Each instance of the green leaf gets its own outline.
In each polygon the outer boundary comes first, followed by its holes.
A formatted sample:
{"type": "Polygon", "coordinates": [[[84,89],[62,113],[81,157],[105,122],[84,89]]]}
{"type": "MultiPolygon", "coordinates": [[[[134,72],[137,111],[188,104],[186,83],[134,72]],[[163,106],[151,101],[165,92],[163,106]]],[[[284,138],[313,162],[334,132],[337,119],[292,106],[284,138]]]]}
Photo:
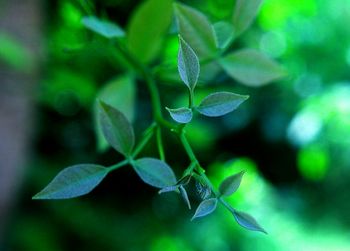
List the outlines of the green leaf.
{"type": "Polygon", "coordinates": [[[249,96],[245,95],[241,95],[229,92],[217,92],[211,94],[204,98],[200,104],[197,108],[198,112],[202,114],[209,117],[214,117],[221,116],[233,111],[238,108],[239,105],[249,98],[249,96]]]}
{"type": "Polygon", "coordinates": [[[229,23],[224,21],[222,21],[214,24],[213,27],[215,34],[215,40],[217,48],[223,49],[227,47],[232,41],[234,37],[234,30],[233,26],[229,23]]]}
{"type": "Polygon", "coordinates": [[[222,182],[219,187],[219,191],[221,195],[226,196],[228,196],[232,194],[239,188],[242,178],[244,174],[244,171],[242,171],[238,173],[228,177],[224,180],[222,182]]]}
{"type": "Polygon", "coordinates": [[[233,24],[235,28],[237,36],[239,34],[240,34],[246,30],[251,24],[255,18],[258,12],[263,0],[237,0],[236,3],[233,15],[233,24]]]}
{"type": "Polygon", "coordinates": [[[180,76],[182,80],[188,87],[191,91],[193,91],[198,80],[200,69],[199,61],[198,58],[195,53],[189,45],[185,42],[181,36],[179,36],[179,40],[180,44],[178,56],[178,68],[180,76]]]}
{"type": "Polygon", "coordinates": [[[133,148],[135,142],[135,138],[134,133],[132,126],[123,113],[100,100],[100,111],[99,113],[100,121],[104,135],[109,144],[116,150],[122,154],[126,156],[130,155],[133,148]]]}
{"type": "MultiPolygon", "coordinates": [[[[113,107],[117,109],[125,115],[128,120],[132,122],[134,119],[134,113],[136,92],[135,83],[134,79],[128,75],[126,75],[114,79],[110,81],[101,88],[97,95],[97,100],[100,100],[113,107]]],[[[96,125],[97,148],[101,151],[105,150],[108,146],[108,142],[106,140],[103,135],[102,128],[99,119],[99,105],[96,101],[94,109],[94,114],[96,125]]]]}
{"type": "Polygon", "coordinates": [[[191,121],[192,117],[192,110],[188,108],[183,107],[181,108],[174,109],[166,108],[170,114],[170,115],[176,122],[181,123],[188,123],[191,121]]]}
{"type": "Polygon", "coordinates": [[[166,33],[171,23],[173,11],[172,10],[172,0],[147,0],[140,5],[133,14],[128,26],[127,36],[127,40],[130,51],[141,61],[144,63],[148,63],[154,59],[161,48],[162,38],[166,33]]]}
{"type": "Polygon", "coordinates": [[[170,192],[177,191],[177,193],[180,185],[175,185],[171,186],[163,187],[160,191],[159,189],[158,194],[160,194],[170,192]]]}
{"type": "Polygon", "coordinates": [[[104,167],[99,165],[91,164],[79,164],[66,168],[59,173],[45,188],[33,197],[33,199],[65,199],[77,197],[88,193],[96,187],[103,179],[107,174],[109,170],[104,167]]]}
{"type": "Polygon", "coordinates": [[[201,202],[196,210],[195,214],[194,215],[191,220],[195,219],[196,218],[205,216],[211,213],[216,209],[217,205],[217,199],[215,198],[210,198],[212,199],[208,199],[201,202]]]}
{"type": "Polygon", "coordinates": [[[133,163],[133,167],[136,172],[143,181],[148,184],[155,187],[162,188],[174,185],[176,182],[176,178],[171,168],[163,161],[157,159],[151,158],[142,158],[137,160],[133,163]]]}
{"type": "Polygon", "coordinates": [[[176,18],[180,34],[187,42],[196,52],[200,58],[206,58],[211,56],[215,54],[216,52],[215,35],[212,27],[206,16],[197,10],[182,4],[174,4],[176,18]]]}
{"type": "Polygon", "coordinates": [[[232,211],[233,214],[235,219],[239,225],[249,230],[254,231],[259,231],[264,233],[267,234],[267,233],[257,222],[253,217],[246,213],[233,210],[235,211],[232,211]]]}
{"type": "Polygon", "coordinates": [[[179,186],[180,192],[182,197],[187,205],[189,209],[191,209],[191,205],[186,191],[184,187],[183,186],[179,186]]]}
{"type": "Polygon", "coordinates": [[[281,78],[287,75],[286,74],[285,70],[273,60],[255,50],[249,49],[245,49],[240,51],[232,53],[221,59],[219,61],[226,73],[236,80],[248,86],[255,87],[261,86],[266,84],[270,82],[281,78]]]}
{"type": "Polygon", "coordinates": [[[90,17],[85,17],[82,19],[82,23],[84,26],[92,31],[97,33],[107,38],[111,38],[122,37],[124,36],[124,31],[117,25],[108,21],[105,21],[101,20],[94,16],[88,16],[90,17]]]}

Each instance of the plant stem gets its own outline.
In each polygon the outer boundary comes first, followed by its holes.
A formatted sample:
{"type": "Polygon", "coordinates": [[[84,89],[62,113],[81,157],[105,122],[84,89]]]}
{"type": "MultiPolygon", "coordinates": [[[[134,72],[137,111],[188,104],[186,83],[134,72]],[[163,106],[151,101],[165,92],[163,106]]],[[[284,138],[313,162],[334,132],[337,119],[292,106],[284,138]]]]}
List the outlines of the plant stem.
{"type": "Polygon", "coordinates": [[[110,172],[120,168],[121,167],[126,165],[129,164],[129,160],[127,159],[124,160],[116,164],[109,167],[108,168],[108,172],[110,172]]]}
{"type": "Polygon", "coordinates": [[[157,124],[155,123],[153,123],[146,129],[142,138],[139,143],[136,147],[131,156],[134,158],[139,154],[149,141],[152,137],[154,134],[154,129],[156,128],[157,124]]]}
{"type": "Polygon", "coordinates": [[[161,128],[158,126],[156,130],[156,135],[157,145],[159,153],[160,159],[163,161],[165,161],[165,157],[163,143],[162,141],[161,128]]]}

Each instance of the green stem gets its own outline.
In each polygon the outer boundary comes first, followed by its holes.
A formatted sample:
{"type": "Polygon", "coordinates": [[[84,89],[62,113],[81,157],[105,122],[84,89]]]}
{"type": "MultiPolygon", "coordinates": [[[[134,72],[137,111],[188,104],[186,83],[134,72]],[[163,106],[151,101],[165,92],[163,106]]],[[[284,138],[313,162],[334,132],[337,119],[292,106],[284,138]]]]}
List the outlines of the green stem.
{"type": "Polygon", "coordinates": [[[161,132],[161,128],[158,126],[156,130],[156,135],[157,145],[159,153],[160,159],[164,161],[165,161],[165,156],[164,149],[163,145],[161,132]]]}
{"type": "Polygon", "coordinates": [[[191,110],[194,106],[194,94],[193,90],[189,89],[189,107],[191,110]]]}
{"type": "Polygon", "coordinates": [[[121,167],[126,165],[129,164],[129,160],[127,159],[125,159],[125,160],[118,163],[109,167],[108,168],[108,172],[110,172],[120,168],[121,167]]]}
{"type": "Polygon", "coordinates": [[[146,129],[144,134],[138,145],[136,147],[131,156],[133,158],[135,158],[143,149],[152,137],[154,133],[154,129],[155,129],[157,125],[154,123],[153,123],[146,129]]]}
{"type": "Polygon", "coordinates": [[[198,161],[188,141],[185,135],[185,133],[183,130],[180,135],[180,140],[183,145],[185,150],[187,154],[190,159],[190,161],[195,163],[198,164],[198,161]]]}

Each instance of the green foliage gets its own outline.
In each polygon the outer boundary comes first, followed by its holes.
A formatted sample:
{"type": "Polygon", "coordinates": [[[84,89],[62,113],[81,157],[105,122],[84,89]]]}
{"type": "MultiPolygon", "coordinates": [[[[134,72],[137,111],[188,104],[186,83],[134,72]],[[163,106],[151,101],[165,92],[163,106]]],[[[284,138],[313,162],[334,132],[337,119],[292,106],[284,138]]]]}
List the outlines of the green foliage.
{"type": "Polygon", "coordinates": [[[217,48],[221,49],[225,49],[231,43],[234,38],[234,29],[232,25],[232,24],[229,23],[224,21],[221,21],[214,24],[213,23],[213,28],[215,35],[215,40],[217,48]]]}
{"type": "Polygon", "coordinates": [[[198,80],[200,69],[199,62],[198,58],[193,50],[180,36],[179,38],[180,42],[180,46],[178,56],[178,68],[180,76],[182,80],[188,87],[192,93],[194,89],[198,80]]]}
{"type": "Polygon", "coordinates": [[[143,63],[148,63],[154,59],[160,49],[163,38],[171,23],[172,17],[172,0],[147,0],[139,6],[133,15],[128,26],[127,35],[128,45],[131,53],[138,57],[143,63]],[[145,22],[147,22],[147,26],[145,26],[145,22]]]}
{"type": "Polygon", "coordinates": [[[213,29],[207,17],[202,13],[192,8],[182,4],[175,4],[175,12],[177,20],[179,32],[183,38],[191,47],[196,49],[196,52],[200,58],[203,58],[211,56],[216,53],[216,48],[215,37],[213,29]]]}
{"type": "Polygon", "coordinates": [[[166,187],[172,185],[176,183],[176,178],[171,168],[163,161],[157,159],[151,158],[143,158],[139,159],[132,163],[134,169],[141,179],[146,183],[152,186],[160,188],[166,187]]]}
{"type": "Polygon", "coordinates": [[[134,12],[127,26],[126,39],[121,39],[124,35],[122,28],[112,22],[100,20],[94,16],[84,17],[82,22],[85,27],[108,39],[108,45],[113,47],[112,53],[120,64],[121,75],[106,84],[97,95],[98,101],[95,107],[95,118],[97,126],[97,137],[101,149],[105,147],[106,142],[122,155],[124,160],[107,168],[96,165],[78,165],[65,169],[42,191],[33,198],[44,199],[73,198],[90,192],[108,173],[129,164],[140,178],[147,184],[160,189],[159,194],[170,192],[179,192],[187,206],[191,210],[191,199],[186,190],[192,179],[196,183],[197,194],[201,201],[192,219],[205,216],[213,212],[219,203],[232,213],[239,225],[250,230],[265,232],[251,216],[233,209],[223,197],[231,195],[238,189],[244,172],[230,176],[223,181],[217,190],[206,175],[189,142],[186,130],[187,124],[195,120],[196,113],[211,117],[223,116],[237,109],[249,96],[223,91],[212,93],[202,99],[198,107],[194,104],[197,83],[200,75],[200,69],[212,79],[219,73],[224,71],[233,78],[246,85],[256,87],[278,79],[285,75],[284,70],[274,61],[254,50],[246,49],[235,52],[231,50],[234,38],[248,28],[256,14],[262,1],[246,0],[237,0],[232,23],[222,21],[212,24],[204,14],[194,8],[168,0],[145,0],[134,12]],[[161,103],[161,96],[157,84],[162,83],[159,72],[170,68],[161,64],[159,56],[164,39],[169,36],[169,29],[174,11],[179,33],[178,68],[179,78],[188,88],[188,105],[173,109],[166,108],[175,122],[167,120],[163,115],[164,108],[161,103]],[[151,98],[153,120],[136,143],[134,129],[130,122],[134,117],[135,97],[135,78],[146,85],[151,98]],[[162,129],[167,129],[175,135],[188,157],[189,164],[178,181],[173,171],[165,161],[165,152],[162,139],[162,129]],[[154,157],[137,158],[153,137],[159,153],[159,159],[154,157]],[[154,62],[160,64],[152,66],[154,62]],[[101,138],[102,132],[105,140],[101,138]]]}
{"type": "Polygon", "coordinates": [[[192,220],[196,218],[203,217],[214,212],[217,206],[217,199],[215,198],[209,198],[211,199],[204,200],[200,203],[193,217],[192,216],[192,220]]]}
{"type": "Polygon", "coordinates": [[[267,233],[256,221],[253,217],[246,213],[233,210],[232,212],[238,224],[245,228],[249,230],[255,231],[259,231],[265,233],[267,233]]]}
{"type": "Polygon", "coordinates": [[[221,195],[226,196],[232,195],[239,187],[243,176],[244,174],[243,170],[242,172],[239,173],[228,177],[223,181],[222,182],[219,187],[219,191],[221,195]]]}
{"type": "Polygon", "coordinates": [[[281,78],[285,76],[286,72],[274,61],[266,56],[255,50],[249,49],[245,49],[230,54],[221,59],[220,58],[220,63],[226,73],[236,80],[248,86],[255,87],[270,83],[270,82],[281,78]]]}
{"type": "Polygon", "coordinates": [[[85,27],[98,34],[107,38],[115,38],[122,37],[125,35],[123,30],[117,25],[113,23],[107,21],[103,21],[93,16],[89,16],[91,17],[85,17],[82,19],[82,23],[85,27]]]}
{"type": "MultiPolygon", "coordinates": [[[[129,75],[126,75],[115,78],[104,85],[98,92],[96,100],[98,100],[100,100],[109,105],[116,108],[125,115],[125,116],[131,123],[134,119],[135,109],[136,90],[135,81],[133,77],[129,75]]],[[[103,135],[102,129],[99,118],[99,103],[100,102],[96,101],[94,109],[94,117],[96,125],[96,134],[97,146],[98,150],[103,151],[108,147],[108,143],[103,135]]]]}
{"type": "Polygon", "coordinates": [[[175,109],[166,108],[170,114],[171,116],[176,122],[181,123],[188,123],[191,121],[192,117],[192,110],[189,108],[184,107],[175,109]]]}
{"type": "Polygon", "coordinates": [[[226,92],[217,92],[209,95],[203,99],[197,109],[200,113],[206,116],[213,117],[221,116],[231,112],[238,108],[239,105],[249,98],[249,96],[245,95],[239,95],[234,93],[226,92]]]}
{"type": "Polygon", "coordinates": [[[233,15],[233,23],[237,35],[245,31],[251,24],[255,18],[261,5],[263,1],[264,0],[237,0],[236,3],[233,15]]]}
{"type": "Polygon", "coordinates": [[[63,170],[40,192],[33,197],[33,199],[67,199],[72,198],[83,195],[88,193],[98,185],[108,173],[108,169],[102,166],[93,164],[79,164],[67,168],[63,170]]]}
{"type": "Polygon", "coordinates": [[[100,102],[100,108],[99,113],[102,129],[105,137],[109,144],[117,151],[127,157],[131,154],[135,141],[134,131],[131,124],[127,119],[124,114],[119,111],[111,106],[101,101],[100,102]]]}

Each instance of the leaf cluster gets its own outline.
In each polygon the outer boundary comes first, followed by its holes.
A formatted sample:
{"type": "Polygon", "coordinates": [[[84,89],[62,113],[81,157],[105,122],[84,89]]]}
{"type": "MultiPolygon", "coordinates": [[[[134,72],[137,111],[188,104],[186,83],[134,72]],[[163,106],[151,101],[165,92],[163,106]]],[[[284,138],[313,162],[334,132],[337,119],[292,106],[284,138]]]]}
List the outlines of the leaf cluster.
{"type": "Polygon", "coordinates": [[[111,172],[125,166],[130,166],[144,183],[160,189],[159,194],[177,191],[191,210],[191,202],[186,189],[192,179],[196,182],[197,192],[202,200],[196,209],[192,220],[212,214],[220,203],[231,212],[238,224],[247,229],[266,233],[253,217],[235,209],[225,201],[225,197],[230,196],[239,188],[244,172],[231,175],[222,181],[218,189],[215,189],[193,151],[186,135],[186,125],[194,119],[196,114],[209,117],[223,116],[237,109],[250,96],[224,91],[211,93],[196,105],[194,101],[196,87],[200,77],[201,68],[215,65],[235,80],[250,87],[260,86],[285,76],[285,71],[277,63],[256,50],[246,49],[235,51],[229,50],[235,39],[247,29],[253,21],[263,0],[237,0],[233,12],[232,19],[212,24],[204,14],[194,8],[168,0],[145,0],[134,12],[125,31],[115,23],[92,16],[83,17],[82,23],[86,28],[113,43],[119,55],[129,66],[124,75],[106,85],[99,94],[95,109],[98,138],[104,137],[100,147],[105,148],[106,143],[123,156],[124,160],[109,167],[93,164],[84,164],[74,165],[63,170],[41,191],[32,198],[37,199],[65,199],[77,197],[89,193],[111,172]],[[159,50],[173,19],[175,13],[179,42],[179,48],[177,62],[179,77],[188,90],[188,105],[177,108],[165,108],[174,121],[169,121],[161,115],[164,108],[161,104],[159,91],[157,85],[157,72],[149,66],[158,56],[159,50]],[[153,121],[138,140],[131,122],[134,116],[131,108],[113,97],[119,89],[127,90],[129,100],[134,100],[134,75],[142,79],[147,85],[151,99],[153,115],[153,121]],[[166,161],[161,132],[164,128],[176,134],[189,159],[189,165],[185,169],[181,178],[177,179],[173,171],[166,161]],[[139,158],[139,154],[153,137],[156,137],[159,159],[152,156],[139,158]],[[148,29],[144,28],[146,19],[148,29]]]}

